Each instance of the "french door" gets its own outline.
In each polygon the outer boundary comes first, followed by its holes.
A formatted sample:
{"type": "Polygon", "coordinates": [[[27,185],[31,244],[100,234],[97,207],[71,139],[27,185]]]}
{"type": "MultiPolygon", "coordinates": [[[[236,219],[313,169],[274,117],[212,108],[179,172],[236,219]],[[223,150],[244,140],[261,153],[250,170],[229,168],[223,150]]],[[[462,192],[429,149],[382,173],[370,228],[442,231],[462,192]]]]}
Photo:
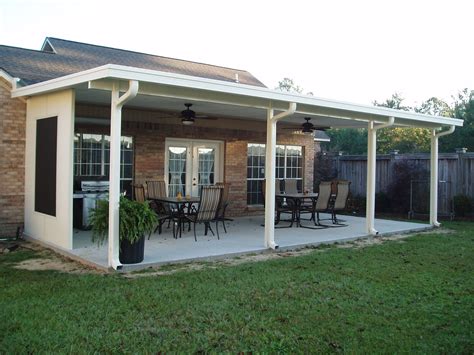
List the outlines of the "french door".
{"type": "Polygon", "coordinates": [[[218,141],[213,141],[174,139],[166,139],[166,146],[165,169],[165,179],[168,185],[168,192],[169,196],[176,196],[180,193],[184,196],[188,195],[195,196],[199,196],[202,186],[208,185],[212,185],[219,181],[222,181],[223,172],[221,159],[223,158],[221,153],[223,143],[218,141]]]}

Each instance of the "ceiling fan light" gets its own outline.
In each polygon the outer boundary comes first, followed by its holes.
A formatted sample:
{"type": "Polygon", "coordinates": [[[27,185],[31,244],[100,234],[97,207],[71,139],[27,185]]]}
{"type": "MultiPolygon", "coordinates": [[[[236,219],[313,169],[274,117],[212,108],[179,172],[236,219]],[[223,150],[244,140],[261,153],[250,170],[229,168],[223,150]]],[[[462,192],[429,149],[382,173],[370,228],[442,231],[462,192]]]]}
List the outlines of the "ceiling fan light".
{"type": "Polygon", "coordinates": [[[194,123],[194,119],[190,118],[183,118],[182,120],[182,124],[185,125],[192,125],[194,123]]]}

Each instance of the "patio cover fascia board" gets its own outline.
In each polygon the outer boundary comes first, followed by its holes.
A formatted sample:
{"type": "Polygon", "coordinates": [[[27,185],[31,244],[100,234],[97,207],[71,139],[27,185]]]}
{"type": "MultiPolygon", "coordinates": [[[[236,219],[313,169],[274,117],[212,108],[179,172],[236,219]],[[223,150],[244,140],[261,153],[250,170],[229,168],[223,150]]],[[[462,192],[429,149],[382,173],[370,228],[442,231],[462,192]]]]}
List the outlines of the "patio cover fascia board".
{"type": "Polygon", "coordinates": [[[388,122],[389,117],[395,117],[395,125],[410,127],[416,127],[437,128],[449,126],[463,126],[463,121],[458,119],[427,115],[379,107],[362,105],[324,99],[306,95],[280,92],[266,88],[216,80],[118,65],[110,64],[103,66],[12,90],[12,97],[32,96],[65,89],[83,87],[87,84],[88,88],[112,91],[112,86],[114,82],[120,81],[120,91],[126,92],[130,80],[140,81],[140,88],[138,94],[179,98],[265,109],[271,107],[276,111],[283,111],[287,109],[289,103],[293,102],[297,104],[296,114],[321,116],[338,119],[349,120],[347,127],[350,127],[350,120],[354,120],[366,122],[371,121],[382,123],[388,122]]]}

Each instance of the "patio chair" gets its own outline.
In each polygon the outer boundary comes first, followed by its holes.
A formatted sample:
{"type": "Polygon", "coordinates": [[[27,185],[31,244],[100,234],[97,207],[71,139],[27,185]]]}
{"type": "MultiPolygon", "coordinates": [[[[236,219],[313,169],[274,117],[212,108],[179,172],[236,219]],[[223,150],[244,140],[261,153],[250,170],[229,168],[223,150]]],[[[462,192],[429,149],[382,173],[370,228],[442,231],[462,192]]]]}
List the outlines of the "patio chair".
{"type": "MultiPolygon", "coordinates": [[[[291,214],[291,220],[284,220],[291,222],[290,227],[292,227],[293,223],[296,219],[294,202],[292,200],[288,200],[285,204],[284,202],[284,198],[282,197],[275,196],[275,214],[276,212],[275,224],[278,224],[281,220],[281,214],[291,214]]],[[[275,193],[277,194],[281,193],[280,186],[280,180],[276,179],[275,182],[275,193]]],[[[262,183],[262,191],[261,191],[263,199],[264,205],[265,207],[265,199],[266,179],[262,183]]]]}
{"type": "MultiPolygon", "coordinates": [[[[193,228],[195,241],[197,241],[196,232],[196,224],[201,224],[202,222],[205,226],[207,232],[208,228],[214,234],[210,226],[211,222],[217,222],[217,214],[222,194],[223,187],[219,186],[203,186],[201,192],[200,201],[199,205],[195,214],[187,215],[185,217],[189,222],[193,223],[193,228]]],[[[216,231],[218,239],[220,239],[219,234],[218,227],[218,223],[216,223],[216,231]]]]}
{"type": "MultiPolygon", "coordinates": [[[[315,226],[324,228],[329,226],[320,223],[321,220],[319,216],[319,212],[328,212],[330,208],[331,188],[331,181],[322,181],[319,186],[319,191],[317,200],[312,205],[311,209],[307,209],[311,214],[311,220],[313,220],[315,226]]],[[[306,228],[310,228],[312,227],[301,226],[306,228]]]]}
{"type": "Polygon", "coordinates": [[[342,226],[346,225],[339,223],[343,220],[338,220],[337,217],[336,212],[346,210],[350,192],[350,186],[351,182],[346,180],[339,180],[336,185],[337,187],[336,192],[336,196],[334,202],[330,208],[331,214],[332,223],[338,225],[342,226]]]}
{"type": "Polygon", "coordinates": [[[220,202],[218,209],[216,220],[216,225],[219,221],[223,223],[222,224],[225,232],[226,234],[227,232],[225,224],[225,221],[233,221],[233,219],[228,218],[225,216],[225,212],[227,207],[229,203],[229,197],[230,183],[217,182],[214,186],[219,186],[223,188],[222,194],[220,202]]]}
{"type": "MultiPolygon", "coordinates": [[[[167,193],[166,184],[164,180],[146,180],[147,192],[147,199],[152,200],[167,197],[167,193]]],[[[169,228],[170,224],[173,219],[175,213],[172,209],[169,204],[165,203],[159,203],[155,202],[155,205],[162,211],[169,216],[168,220],[168,224],[167,228],[169,228]]]]}
{"type": "Polygon", "coordinates": [[[285,179],[284,182],[284,189],[285,193],[291,194],[295,194],[299,192],[297,186],[297,180],[295,179],[285,179]]]}
{"type": "Polygon", "coordinates": [[[146,180],[147,190],[147,197],[150,199],[165,197],[167,197],[166,184],[164,180],[148,180],[147,182],[146,180]]]}
{"type": "MultiPolygon", "coordinates": [[[[158,224],[154,232],[158,231],[160,235],[162,232],[162,224],[163,224],[165,220],[169,218],[169,215],[162,211],[157,204],[153,201],[149,201],[150,207],[153,209],[157,216],[158,224]]],[[[134,184],[133,187],[134,193],[134,197],[135,201],[142,202],[143,202],[147,201],[145,197],[145,189],[143,185],[141,184],[134,184]]],[[[151,232],[148,237],[149,240],[151,236],[151,232]]]]}

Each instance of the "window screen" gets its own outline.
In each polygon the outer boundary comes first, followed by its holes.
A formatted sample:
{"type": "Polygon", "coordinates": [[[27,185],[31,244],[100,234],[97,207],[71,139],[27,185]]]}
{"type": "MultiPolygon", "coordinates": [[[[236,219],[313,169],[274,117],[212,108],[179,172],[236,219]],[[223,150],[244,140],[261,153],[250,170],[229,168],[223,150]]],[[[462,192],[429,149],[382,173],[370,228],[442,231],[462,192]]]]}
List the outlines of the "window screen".
{"type": "Polygon", "coordinates": [[[35,211],[47,214],[52,216],[56,216],[56,192],[57,148],[57,117],[41,119],[36,121],[36,146],[35,169],[35,211]]]}

